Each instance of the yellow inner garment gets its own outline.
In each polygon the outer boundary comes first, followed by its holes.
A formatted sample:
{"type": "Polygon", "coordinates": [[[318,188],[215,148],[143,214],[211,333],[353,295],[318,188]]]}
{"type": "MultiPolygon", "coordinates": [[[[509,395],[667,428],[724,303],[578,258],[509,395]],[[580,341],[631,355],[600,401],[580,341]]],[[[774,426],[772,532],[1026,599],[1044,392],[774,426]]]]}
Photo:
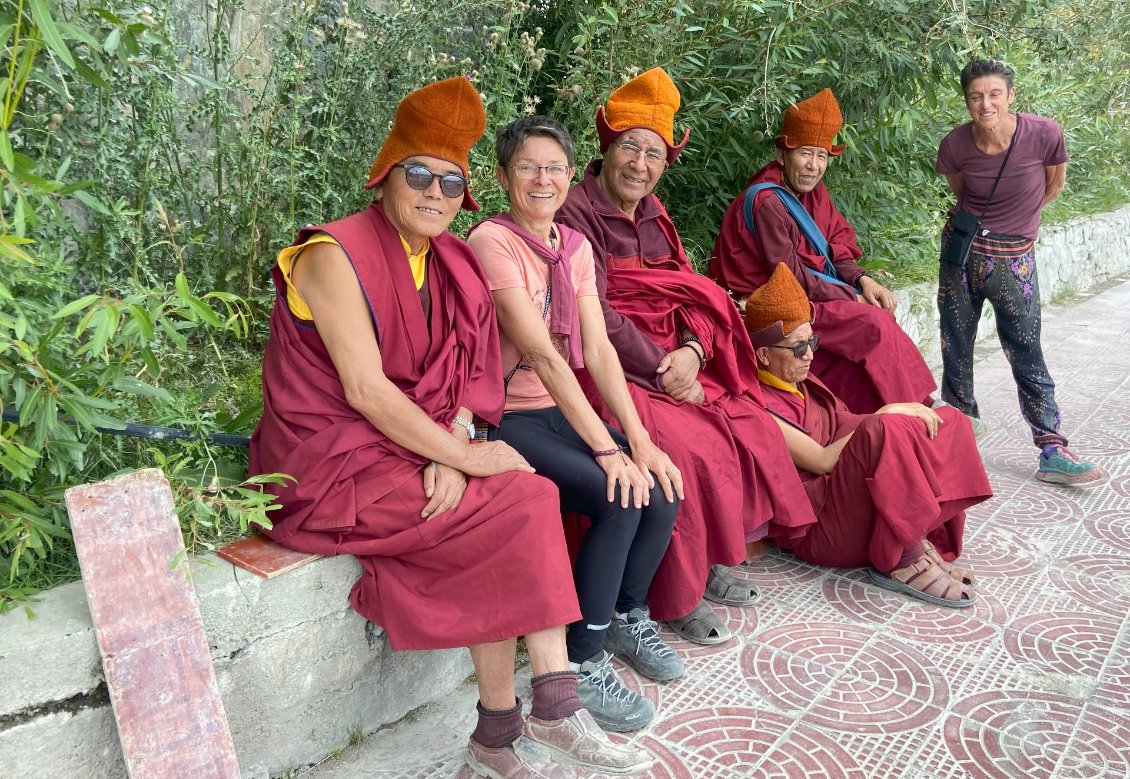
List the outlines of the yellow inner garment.
{"type": "MultiPolygon", "coordinates": [[[[278,255],[277,264],[287,284],[287,304],[293,315],[305,321],[312,321],[313,317],[306,302],[292,282],[291,273],[298,256],[306,247],[318,243],[330,243],[338,245],[335,239],[325,233],[317,233],[304,243],[282,249],[278,255]]],[[[425,279],[426,257],[431,244],[425,240],[420,252],[414,255],[407,243],[401,235],[401,242],[407,256],[415,285],[418,291],[422,288],[425,279]]]]}

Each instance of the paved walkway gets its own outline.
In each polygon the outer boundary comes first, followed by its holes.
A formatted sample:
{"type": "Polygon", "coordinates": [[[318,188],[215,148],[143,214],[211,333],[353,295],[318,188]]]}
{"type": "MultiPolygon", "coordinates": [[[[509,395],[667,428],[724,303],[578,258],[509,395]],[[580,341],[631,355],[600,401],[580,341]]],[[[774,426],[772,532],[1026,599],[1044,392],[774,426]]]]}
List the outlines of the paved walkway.
{"type": "MultiPolygon", "coordinates": [[[[1037,455],[1019,415],[1011,375],[1000,348],[987,348],[977,369],[978,392],[990,430],[980,444],[996,497],[969,512],[964,558],[980,578],[978,605],[962,613],[930,606],[869,586],[862,571],[814,568],[783,553],[771,554],[743,575],[759,583],[764,597],[750,609],[718,607],[739,639],[719,648],[697,647],[667,635],[687,661],[687,674],[675,683],[656,684],[621,666],[625,680],[655,702],[660,716],[636,741],[659,759],[650,776],[665,779],[813,778],[952,779],[959,777],[1126,779],[1130,774],[1130,345],[1130,281],[1062,308],[1046,311],[1044,343],[1072,446],[1110,472],[1110,484],[1086,492],[1048,486],[1032,479],[1037,455]]],[[[441,704],[426,708],[302,775],[322,779],[470,777],[460,755],[473,723],[474,689],[468,685],[441,704]]]]}

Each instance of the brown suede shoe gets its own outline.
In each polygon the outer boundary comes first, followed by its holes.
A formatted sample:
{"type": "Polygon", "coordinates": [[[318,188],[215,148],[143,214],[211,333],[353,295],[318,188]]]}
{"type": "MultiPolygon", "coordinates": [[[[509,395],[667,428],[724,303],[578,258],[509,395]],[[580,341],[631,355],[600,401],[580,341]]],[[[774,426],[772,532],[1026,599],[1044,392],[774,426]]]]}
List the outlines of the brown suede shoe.
{"type": "Polygon", "coordinates": [[[655,762],[649,753],[629,745],[622,746],[612,743],[587,710],[582,708],[568,718],[550,721],[539,719],[531,716],[527,718],[524,729],[525,736],[545,747],[552,753],[554,759],[569,763],[600,774],[624,775],[637,773],[650,768],[655,762]]]}
{"type": "Polygon", "coordinates": [[[524,737],[519,737],[511,746],[500,748],[488,748],[479,744],[473,739],[469,740],[465,761],[475,774],[496,779],[576,779],[575,771],[566,766],[547,763],[539,750],[524,737]]]}

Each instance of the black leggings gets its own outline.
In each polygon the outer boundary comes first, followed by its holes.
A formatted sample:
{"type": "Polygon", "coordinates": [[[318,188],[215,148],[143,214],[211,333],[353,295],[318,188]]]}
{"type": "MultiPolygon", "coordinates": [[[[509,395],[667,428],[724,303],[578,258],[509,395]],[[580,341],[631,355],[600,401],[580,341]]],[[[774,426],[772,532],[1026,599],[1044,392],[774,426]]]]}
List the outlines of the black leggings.
{"type": "MultiPolygon", "coordinates": [[[[573,574],[583,619],[568,626],[567,645],[570,662],[581,663],[600,651],[614,609],[622,613],[644,606],[648,589],[669,542],[679,501],[668,503],[657,483],[651,491],[650,506],[621,508],[619,487],[613,502],[607,501],[607,475],[592,456],[591,450],[556,407],[546,409],[505,413],[500,437],[522,454],[538,473],[554,482],[559,490],[562,510],[588,516],[592,524],[577,555],[573,574]]],[[[618,445],[626,444],[625,436],[610,427],[609,431],[618,445]]]]}

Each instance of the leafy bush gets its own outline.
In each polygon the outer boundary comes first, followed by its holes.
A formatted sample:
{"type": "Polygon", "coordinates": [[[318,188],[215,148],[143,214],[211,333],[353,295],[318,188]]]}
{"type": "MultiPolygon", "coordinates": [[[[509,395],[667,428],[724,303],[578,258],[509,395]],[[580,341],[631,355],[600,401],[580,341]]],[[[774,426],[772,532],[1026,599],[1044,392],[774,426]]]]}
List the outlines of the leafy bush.
{"type": "MultiPolygon", "coordinates": [[[[708,256],[723,209],[773,153],[771,141],[786,105],[831,85],[844,109],[848,150],[827,173],[835,199],[860,231],[867,257],[903,282],[933,277],[939,223],[949,200],[932,167],[938,139],[964,116],[956,74],[971,54],[1002,54],[1019,68],[1020,108],[1052,116],[1064,124],[1072,157],[1066,193],[1048,211],[1057,220],[1130,200],[1125,169],[1130,148],[1127,117],[1130,11],[1117,0],[1031,0],[1017,5],[975,0],[954,5],[912,0],[728,0],[696,4],[680,0],[645,0],[568,3],[478,0],[453,5],[381,0],[351,7],[343,0],[298,0],[252,9],[235,0],[157,10],[113,0],[91,6],[80,0],[16,0],[0,10],[5,66],[0,73],[0,396],[13,417],[0,424],[0,608],[76,571],[61,494],[67,486],[142,466],[164,467],[174,486],[187,541],[198,550],[268,520],[268,507],[245,477],[245,454],[210,443],[212,432],[248,433],[259,414],[258,364],[271,297],[266,275],[276,253],[307,222],[334,219],[361,208],[369,197],[361,188],[400,96],[430,80],[466,73],[484,96],[490,128],[535,111],[554,114],[573,130],[582,164],[598,152],[592,115],[610,90],[645,68],[663,64],[683,91],[677,126],[692,128],[690,145],[658,189],[698,264],[708,256]],[[201,437],[192,442],[162,442],[96,433],[121,427],[125,419],[184,428],[201,437]]],[[[471,154],[473,185],[486,215],[501,209],[489,135],[471,154]]],[[[468,228],[473,217],[463,213],[454,229],[468,228]]]]}

